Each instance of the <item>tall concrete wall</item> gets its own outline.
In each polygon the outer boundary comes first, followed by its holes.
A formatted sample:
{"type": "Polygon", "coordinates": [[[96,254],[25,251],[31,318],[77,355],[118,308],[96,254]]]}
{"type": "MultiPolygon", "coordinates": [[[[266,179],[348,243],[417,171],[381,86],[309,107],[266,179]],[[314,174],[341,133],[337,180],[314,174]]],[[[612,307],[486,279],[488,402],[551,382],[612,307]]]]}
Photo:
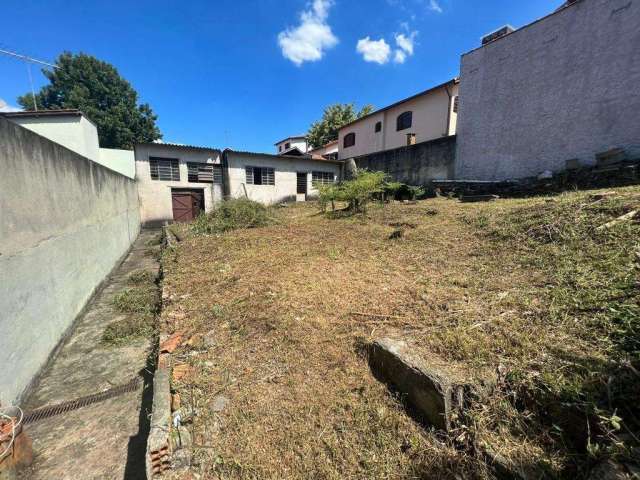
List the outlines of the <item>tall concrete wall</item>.
{"type": "Polygon", "coordinates": [[[411,185],[430,186],[431,180],[445,180],[453,178],[456,146],[456,135],[413,145],[357,157],[354,159],[358,168],[374,171],[382,171],[387,173],[392,180],[411,185]]]}
{"type": "Polygon", "coordinates": [[[0,118],[0,278],[0,402],[4,404],[16,401],[46,361],[96,288],[127,251],[139,232],[139,207],[135,182],[26,129],[0,118]]]}
{"type": "Polygon", "coordinates": [[[499,180],[532,176],[547,170],[564,170],[567,160],[578,159],[584,166],[595,163],[594,154],[615,147],[624,147],[633,155],[640,154],[640,6],[640,0],[581,0],[576,3],[462,57],[456,177],[460,179],[499,180]]]}

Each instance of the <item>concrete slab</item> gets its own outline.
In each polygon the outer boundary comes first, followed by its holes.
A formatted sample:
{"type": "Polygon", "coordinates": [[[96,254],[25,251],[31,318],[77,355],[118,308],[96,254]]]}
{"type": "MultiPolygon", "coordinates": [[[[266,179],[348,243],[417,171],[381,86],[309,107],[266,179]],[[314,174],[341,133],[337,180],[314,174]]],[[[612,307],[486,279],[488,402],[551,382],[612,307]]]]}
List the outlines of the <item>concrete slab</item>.
{"type": "MultiPolygon", "coordinates": [[[[147,411],[150,407],[151,388],[146,380],[144,389],[128,393],[112,399],[27,425],[26,431],[32,439],[35,456],[33,465],[19,476],[22,480],[67,479],[99,479],[144,478],[144,459],[148,424],[147,411]]],[[[100,344],[102,333],[108,324],[123,317],[112,309],[112,300],[116,294],[128,287],[128,276],[133,270],[148,269],[158,276],[159,264],[156,256],[151,254],[148,241],[159,235],[159,230],[143,230],[128,256],[106,281],[104,287],[92,300],[76,323],[74,330],[44,372],[23,406],[27,411],[97,393],[112,387],[126,383],[138,374],[148,378],[146,371],[152,340],[146,339],[121,347],[106,347],[100,344]]]]}

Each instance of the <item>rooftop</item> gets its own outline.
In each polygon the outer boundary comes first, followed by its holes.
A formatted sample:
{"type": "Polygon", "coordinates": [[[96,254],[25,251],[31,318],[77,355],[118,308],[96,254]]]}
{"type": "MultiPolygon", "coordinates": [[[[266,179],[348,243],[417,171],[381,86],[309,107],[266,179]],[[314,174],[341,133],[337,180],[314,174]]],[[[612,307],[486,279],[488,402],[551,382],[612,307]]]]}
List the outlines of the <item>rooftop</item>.
{"type": "Polygon", "coordinates": [[[198,146],[182,144],[171,143],[159,142],[148,142],[136,144],[136,146],[145,146],[164,147],[168,147],[178,149],[184,149],[206,151],[215,151],[220,152],[221,150],[219,148],[202,146],[198,146]]]}
{"type": "Polygon", "coordinates": [[[288,140],[291,140],[302,139],[306,140],[306,135],[299,135],[297,136],[290,136],[283,139],[275,143],[274,145],[277,145],[288,140]]]}
{"type": "Polygon", "coordinates": [[[51,117],[76,116],[85,118],[91,123],[95,125],[93,121],[80,110],[76,109],[55,109],[53,110],[32,110],[12,112],[0,112],[0,115],[6,118],[28,118],[51,117]]]}
{"type": "Polygon", "coordinates": [[[302,159],[333,163],[343,163],[342,161],[334,160],[329,160],[323,157],[316,155],[311,155],[307,154],[299,155],[274,154],[266,153],[243,151],[229,149],[225,149],[222,154],[230,153],[234,153],[253,156],[269,157],[274,159],[293,160],[298,160],[302,159]]]}

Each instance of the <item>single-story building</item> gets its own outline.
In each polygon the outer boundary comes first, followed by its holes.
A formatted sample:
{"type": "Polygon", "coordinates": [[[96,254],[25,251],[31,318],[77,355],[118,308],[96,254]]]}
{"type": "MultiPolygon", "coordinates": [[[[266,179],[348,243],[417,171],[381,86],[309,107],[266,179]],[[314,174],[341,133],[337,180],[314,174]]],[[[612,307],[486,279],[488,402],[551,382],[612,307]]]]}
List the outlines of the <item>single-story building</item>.
{"type": "Polygon", "coordinates": [[[163,143],[147,143],[135,145],[136,176],[141,213],[141,222],[145,225],[157,225],[167,221],[191,221],[203,211],[210,211],[215,203],[223,199],[223,176],[220,150],[213,148],[163,143]]]}
{"type": "Polygon", "coordinates": [[[342,162],[335,160],[328,160],[321,157],[275,155],[260,153],[237,151],[227,149],[223,153],[223,161],[225,172],[224,188],[226,197],[235,198],[245,197],[262,203],[269,204],[291,201],[304,201],[314,197],[317,193],[316,184],[334,183],[340,179],[342,172],[342,162]]]}

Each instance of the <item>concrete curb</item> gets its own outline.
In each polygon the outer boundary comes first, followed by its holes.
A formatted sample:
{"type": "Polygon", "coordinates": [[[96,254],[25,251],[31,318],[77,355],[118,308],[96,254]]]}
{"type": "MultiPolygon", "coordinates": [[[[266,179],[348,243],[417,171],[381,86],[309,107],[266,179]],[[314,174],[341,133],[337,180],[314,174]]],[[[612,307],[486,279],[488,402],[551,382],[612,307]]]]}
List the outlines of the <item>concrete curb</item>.
{"type": "MultiPolygon", "coordinates": [[[[171,468],[173,450],[173,446],[171,441],[172,431],[171,394],[171,383],[170,378],[172,362],[171,353],[163,352],[161,347],[169,337],[160,323],[157,364],[153,382],[153,399],[149,434],[147,443],[145,463],[147,479],[151,479],[171,468]]],[[[163,229],[163,248],[173,248],[178,241],[166,224],[163,229]]],[[[162,291],[162,304],[164,305],[168,296],[163,284],[162,291]]]]}

